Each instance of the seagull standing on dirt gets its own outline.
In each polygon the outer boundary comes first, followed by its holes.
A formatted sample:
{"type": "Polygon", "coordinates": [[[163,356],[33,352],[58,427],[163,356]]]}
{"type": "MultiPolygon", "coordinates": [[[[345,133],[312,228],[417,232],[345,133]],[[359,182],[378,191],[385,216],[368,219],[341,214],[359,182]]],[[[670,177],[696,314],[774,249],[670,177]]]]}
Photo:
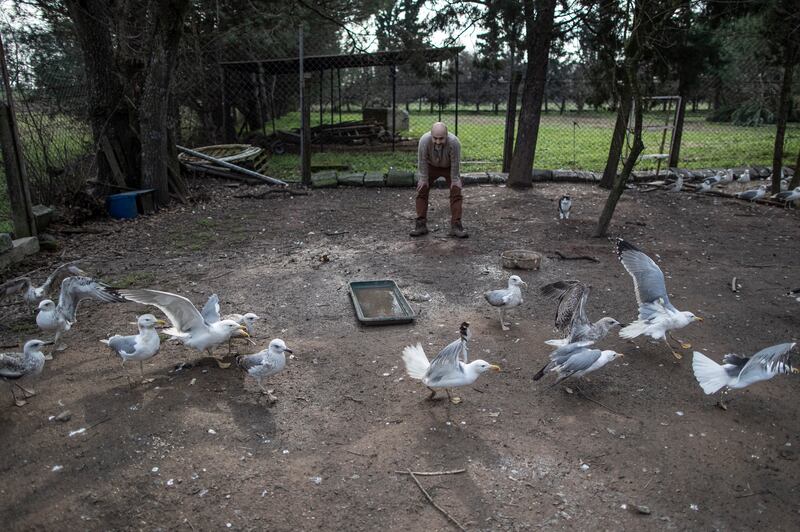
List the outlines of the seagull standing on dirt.
{"type": "Polygon", "coordinates": [[[727,184],[733,182],[734,177],[732,169],[726,169],[728,170],[717,172],[720,177],[719,182],[721,184],[727,184]]]}
{"type": "Polygon", "coordinates": [[[15,405],[19,407],[23,406],[27,403],[25,399],[35,395],[35,391],[24,388],[21,383],[27,380],[31,380],[41,374],[46,358],[40,348],[51,343],[35,339],[26,342],[23,348],[23,353],[0,353],[0,379],[10,383],[10,388],[15,405]],[[24,399],[18,399],[14,391],[15,386],[23,392],[24,399]]]}
{"type": "MultiPolygon", "coordinates": [[[[185,345],[193,349],[206,352],[214,359],[213,348],[226,342],[234,335],[249,336],[243,326],[231,320],[224,320],[208,323],[194,305],[185,297],[175,294],[161,291],[146,289],[130,289],[118,291],[122,296],[131,301],[142,304],[156,306],[165,314],[172,324],[171,328],[162,332],[176,338],[185,345]]],[[[220,368],[230,367],[230,363],[226,363],[217,357],[217,363],[220,368]]]]}
{"type": "Polygon", "coordinates": [[[123,368],[126,361],[139,361],[142,379],[144,379],[143,368],[143,361],[150,359],[158,353],[160,346],[160,338],[155,329],[156,325],[162,326],[167,325],[165,321],[157,319],[151,314],[144,314],[138,318],[137,322],[139,330],[139,334],[127,336],[115,335],[108,339],[100,340],[104,344],[108,345],[111,350],[122,358],[122,364],[123,368]]]}
{"type": "Polygon", "coordinates": [[[773,198],[779,201],[785,202],[787,206],[794,201],[800,200],[800,187],[796,187],[796,188],[790,191],[788,190],[774,195],[773,198]]]}
{"type": "Polygon", "coordinates": [[[707,192],[712,189],[717,182],[714,178],[707,178],[698,185],[695,191],[701,193],[707,192]]]}
{"type": "Polygon", "coordinates": [[[62,265],[56,268],[41,286],[38,287],[34,285],[30,277],[25,276],[10,280],[0,286],[0,297],[6,297],[21,291],[23,300],[31,306],[39,304],[49,293],[52,285],[59,277],[67,275],[88,276],[88,274],[75,265],[80,261],[74,261],[62,265]]]}
{"type": "Polygon", "coordinates": [[[48,299],[43,300],[38,304],[39,311],[36,317],[36,323],[43,332],[55,332],[54,342],[56,350],[64,349],[57,344],[63,333],[69,330],[76,321],[76,312],[81,301],[88,299],[109,303],[126,301],[115,290],[103,283],[88,277],[80,276],[68,277],[62,281],[58,305],[48,299]]]}
{"type": "Polygon", "coordinates": [[[586,304],[592,288],[576,280],[566,280],[551,283],[541,287],[541,294],[545,297],[558,300],[558,306],[555,318],[555,329],[564,334],[565,338],[546,340],[546,345],[561,346],[576,342],[589,341],[597,341],[605,337],[611,328],[621,324],[616,320],[610,317],[605,317],[592,324],[586,313],[586,304]]]}
{"type": "Polygon", "coordinates": [[[799,373],[800,369],[791,365],[791,352],[797,343],[784,343],[765,348],[750,357],[746,357],[735,354],[728,354],[723,357],[723,365],[718,364],[701,353],[695,351],[692,365],[695,377],[705,393],[710,395],[724,388],[733,389],[744,388],[754,383],[770,379],[779,374],[799,373]]]}
{"type": "Polygon", "coordinates": [[[751,176],[750,169],[746,168],[742,174],[740,174],[736,180],[738,182],[748,182],[751,180],[751,176]]]}
{"type": "Polygon", "coordinates": [[[756,189],[752,189],[742,192],[735,194],[740,199],[751,201],[751,202],[756,200],[761,199],[766,195],[766,185],[761,185],[756,189]]]}
{"type": "Polygon", "coordinates": [[[506,310],[518,306],[523,302],[520,285],[528,286],[518,275],[509,276],[507,288],[488,291],[484,293],[484,297],[489,304],[499,309],[501,327],[503,331],[508,331],[509,327],[505,324],[504,317],[506,310]]]}
{"type": "Polygon", "coordinates": [[[559,200],[558,205],[559,219],[569,219],[569,215],[572,204],[572,201],[569,195],[563,195],[559,200]]]}
{"type": "Polygon", "coordinates": [[[263,380],[283,370],[286,363],[285,352],[292,353],[294,352],[287,347],[284,341],[276,338],[271,341],[267,349],[254,354],[238,356],[236,360],[237,365],[249,375],[255,379],[262,392],[267,395],[270,403],[274,403],[277,399],[272,393],[272,390],[267,390],[263,385],[263,380]]]}
{"type": "Polygon", "coordinates": [[[489,370],[500,371],[499,366],[491,364],[483,360],[477,360],[468,363],[467,344],[470,335],[468,322],[463,322],[460,327],[460,338],[442,349],[433,360],[429,362],[420,343],[415,346],[406,346],[402,353],[402,358],[405,364],[407,374],[413,379],[420,380],[432,391],[428,400],[433,400],[436,395],[436,388],[444,388],[451,403],[456,404],[461,402],[461,398],[451,396],[449,388],[473,384],[479,375],[489,370]]]}
{"type": "Polygon", "coordinates": [[[554,371],[559,376],[552,386],[556,385],[570,377],[581,377],[599,369],[610,362],[625,355],[609,350],[589,349],[594,342],[590,341],[584,341],[564,345],[550,354],[550,360],[532,379],[536,381],[542,378],[546,372],[554,371]]]}
{"type": "Polygon", "coordinates": [[[679,175],[676,179],[672,186],[669,189],[670,192],[679,192],[681,191],[683,187],[684,181],[683,177],[679,175]]]}
{"type": "MultiPolygon", "coordinates": [[[[620,336],[629,340],[642,335],[650,336],[654,340],[664,340],[675,357],[679,359],[683,356],[673,349],[667,337],[671,335],[669,331],[682,328],[695,321],[702,321],[702,319],[687,311],[679,311],[670,302],[667,294],[663,272],[651,258],[633,245],[620,238],[616,242],[616,251],[619,259],[633,279],[636,297],[639,308],[638,319],[621,329],[620,336]]],[[[681,344],[684,349],[690,348],[691,344],[681,344]]]]}

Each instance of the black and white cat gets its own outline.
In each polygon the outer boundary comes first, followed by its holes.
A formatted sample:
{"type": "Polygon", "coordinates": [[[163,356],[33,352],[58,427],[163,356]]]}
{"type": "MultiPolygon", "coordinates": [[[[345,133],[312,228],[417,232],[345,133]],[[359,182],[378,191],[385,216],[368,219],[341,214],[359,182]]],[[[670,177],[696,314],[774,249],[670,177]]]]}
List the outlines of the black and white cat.
{"type": "Polygon", "coordinates": [[[558,204],[559,219],[569,219],[569,215],[572,203],[571,199],[569,195],[564,195],[559,199],[558,204]]]}

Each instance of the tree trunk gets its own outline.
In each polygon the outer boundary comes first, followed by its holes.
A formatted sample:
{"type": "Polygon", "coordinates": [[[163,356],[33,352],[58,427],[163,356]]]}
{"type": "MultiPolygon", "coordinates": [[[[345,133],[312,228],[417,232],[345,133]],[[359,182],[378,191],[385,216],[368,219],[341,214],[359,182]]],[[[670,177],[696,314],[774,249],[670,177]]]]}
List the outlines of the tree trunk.
{"type": "Polygon", "coordinates": [[[159,7],[153,16],[149,42],[150,47],[142,96],[139,108],[139,122],[142,135],[142,187],[156,189],[159,203],[165,205],[169,203],[169,173],[168,126],[170,93],[171,83],[176,64],[184,17],[188,8],[189,0],[173,0],[159,3],[159,7]]]}
{"type": "Polygon", "coordinates": [[[621,101],[617,108],[617,116],[605,168],[599,186],[603,188],[611,188],[617,175],[617,171],[624,144],[626,131],[631,109],[631,97],[630,88],[626,80],[621,88],[619,97],[621,101]]]}
{"type": "Polygon", "coordinates": [[[110,153],[98,148],[97,157],[98,178],[102,182],[112,182],[112,165],[108,162],[112,158],[119,168],[127,186],[138,188],[141,174],[140,159],[140,143],[137,131],[136,111],[132,104],[131,95],[127,94],[122,83],[124,77],[121,71],[133,70],[136,66],[123,64],[115,56],[111,28],[115,27],[110,18],[108,5],[101,0],[67,0],[66,5],[69,16],[75,27],[75,32],[82,51],[89,88],[87,97],[91,114],[92,131],[95,146],[108,146],[110,153]],[[102,142],[103,137],[107,139],[107,143],[102,142]]]}
{"type": "Polygon", "coordinates": [[[541,110],[547,76],[547,69],[554,26],[554,16],[556,0],[524,0],[524,9],[526,16],[526,44],[528,60],[516,144],[509,172],[508,187],[530,187],[532,183],[532,173],[541,115],[541,110]],[[536,15],[534,19],[534,4],[536,15]]]}
{"type": "Polygon", "coordinates": [[[798,152],[797,160],[795,164],[794,170],[794,174],[791,180],[789,185],[789,189],[793,189],[800,186],[800,149],[798,152]]]}
{"type": "Polygon", "coordinates": [[[784,52],[785,56],[784,61],[784,70],[782,83],[779,98],[778,112],[776,118],[776,133],[773,153],[772,174],[772,193],[777,194],[780,190],[780,181],[783,164],[783,146],[785,137],[786,125],[789,112],[794,61],[793,45],[787,43],[787,48],[784,52]]]}
{"type": "Polygon", "coordinates": [[[515,69],[511,76],[511,81],[507,105],[505,128],[503,156],[503,172],[509,172],[513,153],[514,137],[515,131],[517,102],[520,82],[521,82],[521,73],[515,69]]]}
{"type": "Polygon", "coordinates": [[[678,92],[680,97],[680,101],[677,111],[673,134],[673,141],[669,156],[668,167],[678,167],[682,137],[685,119],[686,103],[686,91],[683,83],[679,82],[679,88],[678,92]]]}

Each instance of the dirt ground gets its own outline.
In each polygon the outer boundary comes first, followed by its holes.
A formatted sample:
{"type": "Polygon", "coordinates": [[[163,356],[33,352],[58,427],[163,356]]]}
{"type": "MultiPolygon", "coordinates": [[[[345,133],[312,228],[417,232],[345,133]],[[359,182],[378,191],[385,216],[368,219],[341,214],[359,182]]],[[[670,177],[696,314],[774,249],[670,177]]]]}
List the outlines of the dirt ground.
{"type": "MultiPolygon", "coordinates": [[[[85,258],[84,267],[115,285],[163,289],[186,295],[200,307],[211,293],[219,293],[223,312],[257,312],[259,349],[278,336],[295,351],[284,372],[268,381],[280,401],[272,406],[238,370],[202,365],[175,371],[176,363],[198,360],[200,354],[168,342],[144,368],[152,382],[130,386],[121,367],[98,340],[115,333],[133,334],[136,315],[155,309],[133,304],[82,304],[75,327],[65,337],[68,348],[48,363],[28,406],[14,407],[6,390],[0,398],[0,519],[5,530],[219,530],[447,530],[453,527],[403,471],[467,470],[460,474],[418,477],[435,502],[468,530],[795,530],[800,519],[800,410],[794,377],[780,377],[728,395],[734,399],[726,412],[715,406],[717,397],[705,396],[692,376],[690,351],[678,362],[663,345],[610,335],[601,346],[627,354],[580,384],[587,398],[530,378],[547,359],[555,305],[538,294],[539,285],[570,277],[593,284],[589,317],[611,315],[624,323],[636,318],[633,284],[606,240],[590,238],[606,192],[584,185],[544,184],[524,193],[493,185],[466,188],[464,223],[472,235],[460,242],[446,237],[448,212],[446,191],[432,191],[431,234],[418,240],[407,235],[414,222],[412,189],[318,189],[305,196],[270,195],[263,199],[234,198],[250,189],[209,185],[203,201],[133,221],[93,223],[99,233],[64,235],[64,253],[39,256],[49,266],[70,258],[85,258]],[[458,390],[464,403],[428,402],[424,386],[405,377],[400,354],[405,345],[421,341],[430,357],[455,338],[461,321],[472,323],[471,356],[501,365],[503,372],[483,375],[473,386],[458,390]],[[357,322],[348,293],[348,281],[395,278],[419,315],[413,324],[365,328],[357,322]],[[530,285],[507,333],[481,296],[484,290],[502,287],[511,272],[501,269],[500,252],[520,247],[544,253],[542,270],[516,272],[530,285]],[[555,199],[568,190],[574,198],[573,219],[558,223],[555,199]],[[567,256],[590,255],[600,262],[558,259],[557,251],[567,256]],[[69,422],[50,420],[69,409],[69,422]]],[[[799,213],[714,197],[657,192],[628,192],[620,202],[611,231],[638,245],[662,265],[673,304],[707,318],[677,334],[717,361],[727,352],[748,353],[800,337],[799,303],[783,294],[800,285],[799,213]],[[730,289],[732,276],[742,285],[738,294],[730,289]]],[[[33,315],[22,304],[3,307],[2,343],[8,345],[36,336],[33,315]]],[[[32,260],[9,273],[18,274],[43,265],[32,260]]],[[[126,369],[138,376],[136,363],[126,369]]]]}

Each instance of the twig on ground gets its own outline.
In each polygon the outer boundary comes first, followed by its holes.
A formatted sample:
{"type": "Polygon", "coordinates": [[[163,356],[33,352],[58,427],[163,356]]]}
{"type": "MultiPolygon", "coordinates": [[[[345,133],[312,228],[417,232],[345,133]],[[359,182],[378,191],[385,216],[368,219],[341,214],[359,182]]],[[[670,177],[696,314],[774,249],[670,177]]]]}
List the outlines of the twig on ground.
{"type": "Polygon", "coordinates": [[[632,417],[627,415],[612,408],[592,398],[584,393],[581,389],[576,386],[576,388],[580,396],[608,410],[613,413],[626,417],[630,419],[634,419],[632,417]]]}
{"type": "Polygon", "coordinates": [[[376,456],[378,455],[374,453],[372,454],[365,454],[345,449],[345,452],[358,456],[371,458],[376,456]]]}
{"type": "Polygon", "coordinates": [[[344,398],[347,399],[351,400],[351,401],[362,404],[364,403],[364,401],[353,397],[349,395],[345,395],[344,398]]]}
{"type": "Polygon", "coordinates": [[[346,230],[344,231],[332,231],[334,232],[325,231],[324,234],[328,236],[337,236],[349,233],[350,232],[346,230]]]}
{"type": "Polygon", "coordinates": [[[233,197],[237,198],[260,199],[268,196],[272,194],[287,194],[293,196],[307,196],[309,193],[306,191],[294,189],[278,188],[280,189],[271,189],[264,191],[256,193],[250,193],[246,194],[234,195],[233,197]]]}
{"type": "Polygon", "coordinates": [[[565,255],[559,251],[555,251],[556,255],[563,260],[587,260],[598,264],[601,261],[595,257],[589,256],[588,255],[570,256],[565,255]]]}
{"type": "Polygon", "coordinates": [[[444,515],[444,516],[460,530],[466,532],[466,529],[454,518],[446,511],[438,505],[436,503],[424,488],[418,480],[413,472],[409,469],[407,469],[407,472],[411,477],[417,485],[431,505],[444,515]]]}
{"type": "Polygon", "coordinates": [[[432,476],[447,475],[458,474],[466,472],[466,469],[458,469],[454,470],[439,471],[427,472],[416,472],[402,471],[395,471],[396,474],[412,474],[422,476],[432,476]]]}
{"type": "Polygon", "coordinates": [[[111,417],[107,417],[87,427],[87,430],[94,428],[112,419],[111,417]]]}

